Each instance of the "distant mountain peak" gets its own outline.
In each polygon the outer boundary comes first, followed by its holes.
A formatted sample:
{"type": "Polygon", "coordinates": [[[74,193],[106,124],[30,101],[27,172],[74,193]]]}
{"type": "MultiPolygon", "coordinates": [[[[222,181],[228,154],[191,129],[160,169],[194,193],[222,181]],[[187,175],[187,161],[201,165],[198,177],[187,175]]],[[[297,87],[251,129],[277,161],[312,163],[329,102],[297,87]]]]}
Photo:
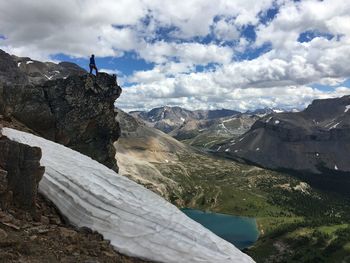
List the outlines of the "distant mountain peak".
{"type": "Polygon", "coordinates": [[[130,112],[131,115],[144,121],[150,126],[161,130],[164,132],[168,133],[181,126],[184,122],[197,120],[195,121],[214,119],[225,117],[232,116],[240,114],[240,112],[232,110],[225,109],[211,110],[197,110],[193,111],[176,106],[164,106],[155,108],[149,111],[136,111],[130,112]]]}
{"type": "Polygon", "coordinates": [[[53,80],[62,78],[66,78],[72,75],[83,75],[87,72],[82,68],[75,64],[70,62],[61,62],[57,64],[52,62],[43,62],[32,59],[28,57],[18,57],[14,55],[10,55],[2,50],[0,48],[0,83],[17,84],[35,84],[41,84],[49,80],[53,80]]]}

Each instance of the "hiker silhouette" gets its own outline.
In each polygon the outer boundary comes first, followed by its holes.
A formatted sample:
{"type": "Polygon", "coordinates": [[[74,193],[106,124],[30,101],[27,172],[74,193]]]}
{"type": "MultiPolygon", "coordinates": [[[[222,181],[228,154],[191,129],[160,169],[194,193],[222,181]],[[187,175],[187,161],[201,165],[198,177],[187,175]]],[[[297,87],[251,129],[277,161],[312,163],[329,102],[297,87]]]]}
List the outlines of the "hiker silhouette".
{"type": "Polygon", "coordinates": [[[95,63],[95,58],[93,53],[90,58],[90,65],[89,63],[90,70],[90,74],[92,74],[92,70],[95,69],[96,73],[96,75],[98,74],[98,70],[95,63]]]}

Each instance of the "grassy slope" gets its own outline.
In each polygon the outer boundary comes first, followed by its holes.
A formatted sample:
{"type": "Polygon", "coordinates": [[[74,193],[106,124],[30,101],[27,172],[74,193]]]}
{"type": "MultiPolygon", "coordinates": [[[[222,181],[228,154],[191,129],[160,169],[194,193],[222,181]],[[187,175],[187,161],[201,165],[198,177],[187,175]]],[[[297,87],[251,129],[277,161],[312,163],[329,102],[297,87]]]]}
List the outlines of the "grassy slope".
{"type": "Polygon", "coordinates": [[[255,246],[247,251],[257,262],[324,262],[340,262],[333,259],[344,259],[346,254],[350,254],[350,245],[346,238],[341,241],[338,237],[343,232],[348,231],[343,223],[350,222],[350,203],[343,197],[330,194],[306,188],[306,192],[302,192],[299,187],[292,189],[301,184],[299,180],[284,174],[237,163],[227,160],[203,154],[178,154],[179,162],[175,164],[153,163],[162,174],[178,183],[182,187],[170,196],[171,201],[181,206],[214,211],[229,214],[256,217],[261,236],[255,246]],[[334,242],[338,242],[335,251],[328,247],[335,246],[334,242]],[[330,229],[335,229],[330,235],[330,229]],[[324,246],[318,246],[324,241],[324,246]],[[339,228],[340,232],[335,231],[339,228]]]}

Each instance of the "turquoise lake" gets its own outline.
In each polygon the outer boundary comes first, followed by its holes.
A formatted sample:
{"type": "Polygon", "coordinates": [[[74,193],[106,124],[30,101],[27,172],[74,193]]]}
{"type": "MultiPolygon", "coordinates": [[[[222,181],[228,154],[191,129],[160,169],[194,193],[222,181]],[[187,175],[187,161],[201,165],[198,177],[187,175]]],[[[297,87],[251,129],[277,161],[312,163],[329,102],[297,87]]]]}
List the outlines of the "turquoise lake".
{"type": "Polygon", "coordinates": [[[191,209],[182,209],[182,213],[183,212],[189,217],[202,225],[217,235],[229,242],[235,245],[237,248],[242,249],[246,248],[254,244],[259,237],[259,233],[256,222],[255,218],[242,217],[203,211],[191,209]]]}

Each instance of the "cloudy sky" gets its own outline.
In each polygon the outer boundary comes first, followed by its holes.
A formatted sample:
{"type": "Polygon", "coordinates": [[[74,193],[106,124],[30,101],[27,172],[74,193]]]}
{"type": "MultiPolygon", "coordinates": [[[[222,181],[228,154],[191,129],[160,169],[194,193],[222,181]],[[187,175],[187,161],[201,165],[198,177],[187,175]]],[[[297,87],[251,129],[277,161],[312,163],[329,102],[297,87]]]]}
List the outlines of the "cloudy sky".
{"type": "Polygon", "coordinates": [[[303,0],[299,1],[285,0],[90,0],[0,0],[0,48],[12,54],[40,60],[72,61],[87,69],[89,55],[95,53],[97,66],[107,72],[118,74],[119,82],[123,87],[123,93],[116,105],[124,110],[147,109],[165,105],[176,105],[191,109],[226,108],[244,111],[261,107],[302,108],[314,99],[346,95],[350,94],[350,2],[346,0],[303,0]]]}

